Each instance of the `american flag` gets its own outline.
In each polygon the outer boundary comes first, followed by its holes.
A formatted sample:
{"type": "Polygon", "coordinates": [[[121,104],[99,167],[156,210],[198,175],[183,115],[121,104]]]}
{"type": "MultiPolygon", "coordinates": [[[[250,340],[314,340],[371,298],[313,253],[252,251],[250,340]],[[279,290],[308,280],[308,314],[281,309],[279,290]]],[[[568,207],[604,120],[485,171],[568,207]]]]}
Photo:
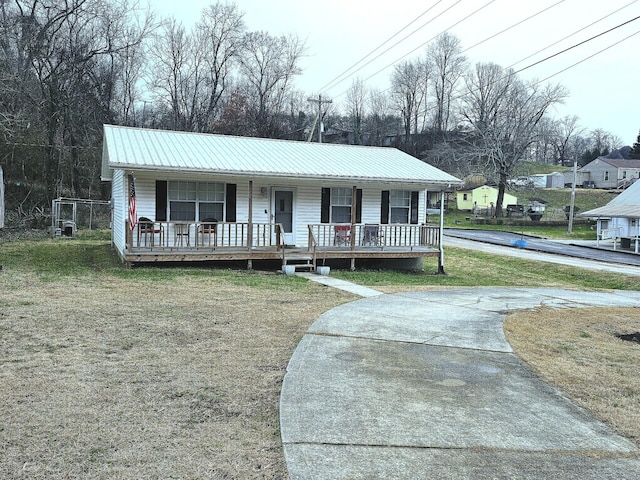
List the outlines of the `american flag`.
{"type": "Polygon", "coordinates": [[[136,209],[136,201],[135,182],[135,178],[132,176],[130,176],[130,193],[129,212],[130,228],[133,232],[138,221],[136,209]]]}

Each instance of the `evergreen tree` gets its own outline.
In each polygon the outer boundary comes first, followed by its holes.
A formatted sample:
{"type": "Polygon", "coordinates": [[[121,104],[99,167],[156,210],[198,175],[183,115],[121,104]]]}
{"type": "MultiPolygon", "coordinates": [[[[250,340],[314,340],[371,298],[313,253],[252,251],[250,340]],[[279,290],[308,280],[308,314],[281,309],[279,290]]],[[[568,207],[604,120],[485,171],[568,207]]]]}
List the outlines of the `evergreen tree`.
{"type": "Polygon", "coordinates": [[[630,159],[640,159],[640,133],[639,131],[636,141],[633,145],[631,150],[630,150],[628,155],[630,159]]]}

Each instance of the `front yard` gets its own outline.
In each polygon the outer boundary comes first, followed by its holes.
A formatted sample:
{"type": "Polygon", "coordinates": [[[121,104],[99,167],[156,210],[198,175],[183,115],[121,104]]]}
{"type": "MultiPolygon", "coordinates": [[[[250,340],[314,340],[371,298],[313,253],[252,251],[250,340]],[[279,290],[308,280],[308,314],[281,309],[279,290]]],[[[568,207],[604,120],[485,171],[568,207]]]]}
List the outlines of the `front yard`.
{"type": "MultiPolygon", "coordinates": [[[[279,434],[278,410],[280,387],[288,360],[305,331],[322,312],[356,297],[297,278],[273,273],[191,268],[123,268],[115,259],[104,237],[81,237],[65,240],[7,241],[1,244],[0,301],[0,478],[24,479],[203,478],[287,478],[279,434]]],[[[591,397],[594,380],[555,372],[559,366],[574,371],[576,363],[597,363],[590,372],[598,372],[598,391],[611,391],[613,398],[598,394],[609,407],[596,413],[627,435],[633,436],[626,425],[638,425],[640,408],[640,377],[629,375],[619,359],[632,368],[640,363],[640,346],[626,343],[624,352],[598,325],[614,325],[616,330],[639,330],[638,309],[616,310],[614,320],[601,310],[588,317],[586,309],[572,317],[564,311],[508,323],[509,337],[519,354],[543,375],[574,398],[591,397]],[[625,384],[610,385],[621,377],[605,376],[599,368],[619,369],[625,384]],[[590,355],[597,345],[606,344],[610,355],[590,355]],[[555,360],[537,364],[532,350],[555,360]],[[627,423],[617,425],[619,415],[627,418],[627,423]]],[[[447,276],[432,275],[436,266],[433,259],[426,259],[426,273],[368,272],[334,272],[340,276],[387,291],[479,285],[551,286],[565,288],[640,288],[640,279],[612,275],[595,278],[583,271],[453,249],[447,249],[447,276]]]]}

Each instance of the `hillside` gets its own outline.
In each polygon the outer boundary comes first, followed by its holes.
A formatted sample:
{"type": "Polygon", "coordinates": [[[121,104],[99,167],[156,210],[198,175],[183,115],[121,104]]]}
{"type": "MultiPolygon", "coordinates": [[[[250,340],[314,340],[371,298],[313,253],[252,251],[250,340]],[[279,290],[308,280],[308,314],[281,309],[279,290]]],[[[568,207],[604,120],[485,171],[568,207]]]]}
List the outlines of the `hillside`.
{"type": "Polygon", "coordinates": [[[542,174],[547,174],[555,172],[562,172],[573,169],[570,167],[560,166],[551,164],[524,161],[518,164],[516,171],[514,176],[522,176],[542,174]]]}
{"type": "MultiPolygon", "coordinates": [[[[560,209],[570,204],[571,192],[570,188],[555,189],[539,188],[518,187],[508,191],[513,195],[517,196],[519,203],[527,206],[529,198],[537,198],[546,201],[546,209],[560,209]]],[[[575,204],[581,211],[585,211],[605,205],[620,193],[615,191],[596,189],[580,189],[576,189],[575,204]]]]}

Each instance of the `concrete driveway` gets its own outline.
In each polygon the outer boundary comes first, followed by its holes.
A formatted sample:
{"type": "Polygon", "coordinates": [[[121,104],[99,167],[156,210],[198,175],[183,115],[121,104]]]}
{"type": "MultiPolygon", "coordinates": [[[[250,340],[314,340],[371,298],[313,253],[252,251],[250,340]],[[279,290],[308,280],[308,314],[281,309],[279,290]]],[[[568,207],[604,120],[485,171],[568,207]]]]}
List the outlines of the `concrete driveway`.
{"type": "Polygon", "coordinates": [[[304,336],[289,363],[281,394],[281,434],[291,479],[551,479],[640,479],[640,453],[634,444],[616,434],[539,379],[513,354],[503,334],[502,323],[508,311],[544,305],[559,309],[598,306],[637,306],[640,302],[640,292],[619,291],[611,293],[569,291],[552,289],[490,288],[464,288],[458,289],[373,296],[334,308],[321,316],[304,336]]]}

